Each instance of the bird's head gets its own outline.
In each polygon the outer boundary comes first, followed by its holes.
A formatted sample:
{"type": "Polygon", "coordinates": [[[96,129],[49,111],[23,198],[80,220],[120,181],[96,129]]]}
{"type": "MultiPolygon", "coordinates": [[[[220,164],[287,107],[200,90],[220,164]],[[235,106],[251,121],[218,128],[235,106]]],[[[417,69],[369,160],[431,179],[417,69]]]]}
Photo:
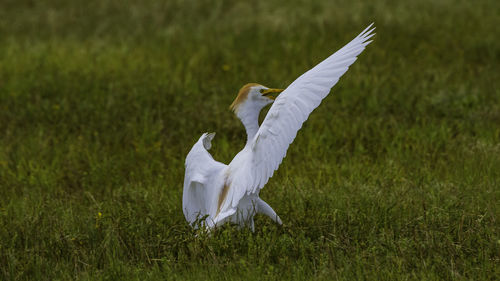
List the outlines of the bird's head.
{"type": "Polygon", "coordinates": [[[237,114],[240,109],[245,108],[260,111],[264,107],[269,104],[273,102],[277,94],[283,91],[283,89],[272,89],[256,83],[250,83],[245,85],[240,89],[238,94],[236,98],[231,105],[230,108],[232,110],[237,114]]]}

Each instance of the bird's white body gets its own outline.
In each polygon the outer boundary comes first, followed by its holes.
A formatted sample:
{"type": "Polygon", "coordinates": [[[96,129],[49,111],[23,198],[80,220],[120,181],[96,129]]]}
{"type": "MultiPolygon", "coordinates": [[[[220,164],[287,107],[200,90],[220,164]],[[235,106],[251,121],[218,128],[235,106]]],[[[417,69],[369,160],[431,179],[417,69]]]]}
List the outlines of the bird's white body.
{"type": "Polygon", "coordinates": [[[248,84],[243,87],[231,107],[246,128],[247,141],[245,146],[228,165],[215,161],[209,152],[214,134],[203,134],[193,147],[186,158],[186,168],[183,192],[183,210],[186,220],[194,225],[198,220],[203,227],[212,228],[229,221],[243,226],[247,225],[254,229],[253,218],[256,213],[263,213],[281,225],[281,220],[270,206],[259,197],[259,193],[278,167],[286,154],[286,150],[309,115],[329,93],[331,89],[369,43],[368,39],[373,35],[371,25],[344,47],[298,78],[279,95],[274,102],[266,95],[277,91],[258,84],[248,84]],[[261,109],[271,103],[273,104],[261,125],[259,127],[258,119],[261,109]]]}
{"type": "Polygon", "coordinates": [[[244,195],[239,201],[236,208],[231,208],[222,213],[218,208],[221,193],[223,193],[225,186],[228,186],[228,179],[231,172],[230,167],[244,167],[243,163],[250,157],[251,150],[246,147],[234,158],[230,165],[226,165],[222,163],[215,161],[207,151],[211,145],[211,141],[214,135],[205,133],[200,138],[190,151],[186,159],[186,173],[184,182],[183,203],[183,210],[187,221],[191,223],[198,221],[207,227],[211,228],[229,221],[238,224],[242,226],[247,225],[253,229],[253,216],[259,212],[268,215],[281,225],[281,220],[274,212],[271,207],[260,198],[258,192],[244,195]]]}

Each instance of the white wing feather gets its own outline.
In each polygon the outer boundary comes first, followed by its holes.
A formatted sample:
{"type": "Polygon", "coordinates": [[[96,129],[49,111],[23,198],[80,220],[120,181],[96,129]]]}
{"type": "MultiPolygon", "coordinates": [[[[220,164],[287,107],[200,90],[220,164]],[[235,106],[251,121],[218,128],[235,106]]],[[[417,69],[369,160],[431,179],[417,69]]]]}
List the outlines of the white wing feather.
{"type": "Polygon", "coordinates": [[[278,168],[286,154],[288,148],[295,138],[298,131],[311,113],[329,93],[331,89],[354,62],[360,54],[371,41],[367,41],[375,34],[371,32],[376,28],[370,29],[373,23],[355,38],[342,48],[316,66],[299,77],[280,94],[273,104],[254,138],[249,150],[242,161],[233,161],[229,166],[230,173],[229,180],[231,187],[222,209],[235,208],[240,200],[245,194],[256,193],[267,183],[269,179],[278,168]]]}
{"type": "Polygon", "coordinates": [[[226,166],[225,164],[215,161],[207,150],[211,148],[211,141],[214,135],[205,133],[200,138],[187,155],[185,165],[185,173],[183,193],[183,210],[186,220],[192,223],[206,214],[213,213],[213,204],[211,198],[218,195],[217,186],[214,179],[226,166]]]}

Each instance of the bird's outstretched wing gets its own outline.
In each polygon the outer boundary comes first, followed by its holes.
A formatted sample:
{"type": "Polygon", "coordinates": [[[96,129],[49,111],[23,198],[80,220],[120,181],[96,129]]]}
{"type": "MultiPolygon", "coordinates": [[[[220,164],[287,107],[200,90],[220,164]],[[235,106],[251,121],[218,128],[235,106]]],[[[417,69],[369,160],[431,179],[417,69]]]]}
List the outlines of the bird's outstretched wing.
{"type": "Polygon", "coordinates": [[[372,40],[368,41],[374,34],[372,24],[342,48],[313,68],[302,75],[284,90],[277,98],[268,112],[263,122],[251,143],[249,155],[245,157],[245,163],[233,163],[241,167],[232,167],[233,162],[229,166],[230,173],[229,180],[231,187],[231,196],[224,204],[223,209],[236,206],[241,198],[246,194],[255,193],[263,187],[278,168],[286,154],[287,149],[294,139],[298,131],[311,113],[329,93],[331,89],[348,69],[350,65],[354,63],[358,56],[372,40]]]}
{"type": "Polygon", "coordinates": [[[203,216],[210,213],[212,207],[209,200],[216,192],[214,183],[214,177],[227,166],[214,160],[208,151],[211,146],[211,141],[214,137],[214,133],[210,134],[205,133],[200,138],[187,155],[185,165],[185,173],[183,193],[183,210],[186,220],[192,223],[203,216]]]}

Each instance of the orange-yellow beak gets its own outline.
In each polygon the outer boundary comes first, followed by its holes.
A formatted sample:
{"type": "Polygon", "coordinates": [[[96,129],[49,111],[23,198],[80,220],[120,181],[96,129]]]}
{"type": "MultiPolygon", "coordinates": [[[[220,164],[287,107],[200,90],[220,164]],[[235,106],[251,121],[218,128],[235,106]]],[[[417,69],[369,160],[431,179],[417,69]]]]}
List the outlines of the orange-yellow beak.
{"type": "Polygon", "coordinates": [[[276,96],[270,95],[276,93],[278,94],[285,90],[283,89],[263,89],[259,91],[262,95],[274,100],[275,99],[277,95],[276,96]]]}

